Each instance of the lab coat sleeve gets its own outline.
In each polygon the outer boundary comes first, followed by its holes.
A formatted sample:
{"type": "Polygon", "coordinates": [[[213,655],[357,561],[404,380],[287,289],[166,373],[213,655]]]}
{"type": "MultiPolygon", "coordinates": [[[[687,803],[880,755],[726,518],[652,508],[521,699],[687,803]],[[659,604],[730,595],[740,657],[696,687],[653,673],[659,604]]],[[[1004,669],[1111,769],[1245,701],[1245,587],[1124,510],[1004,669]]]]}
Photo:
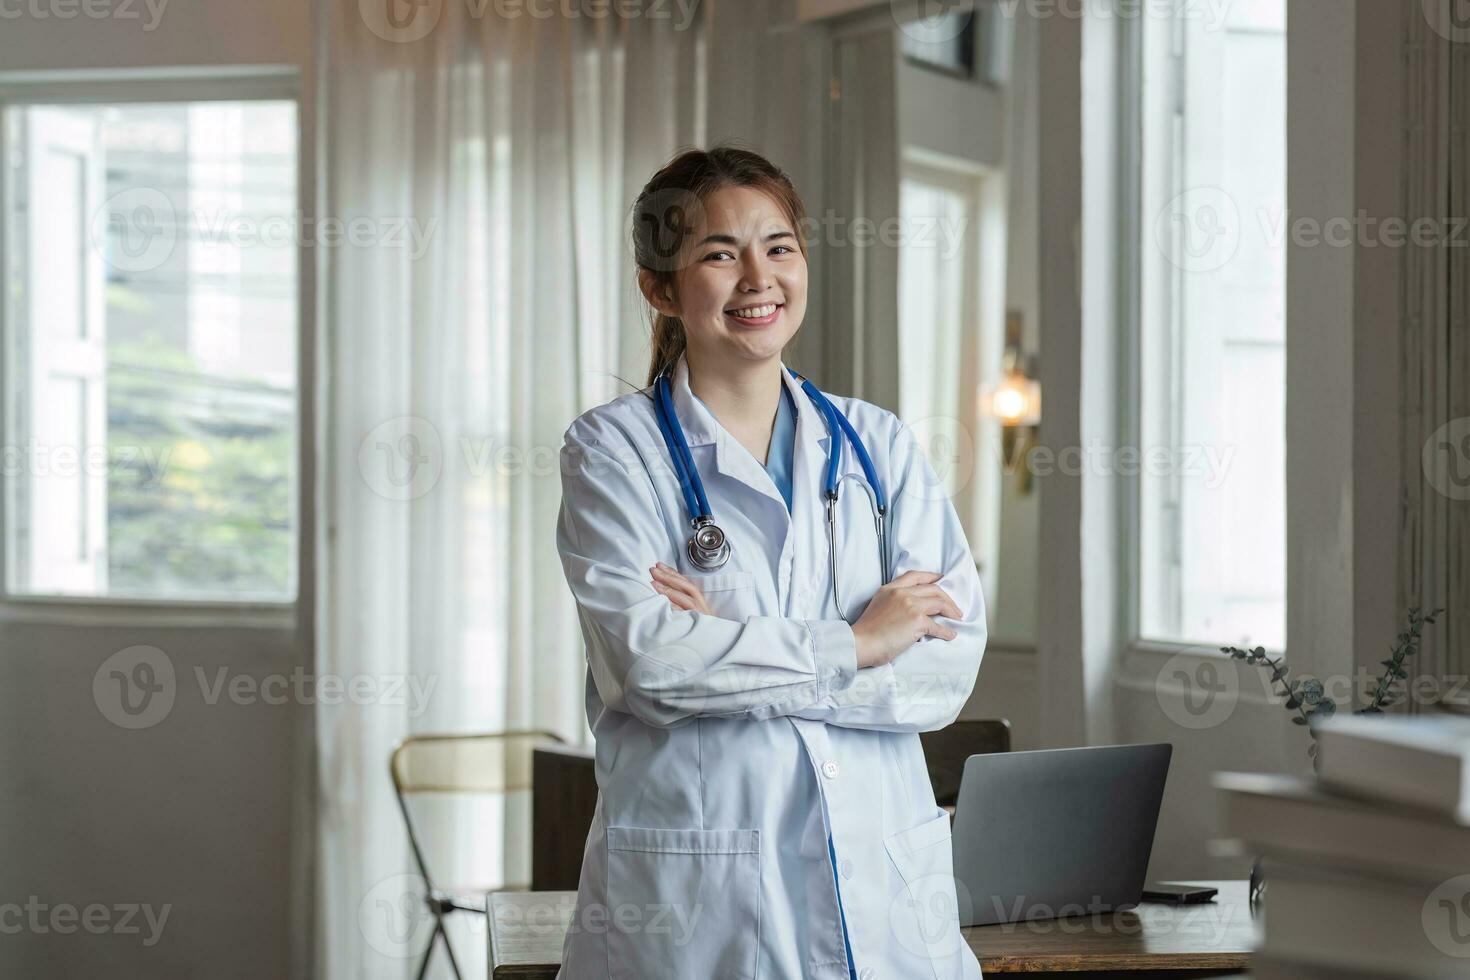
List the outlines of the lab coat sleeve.
{"type": "Polygon", "coordinates": [[[604,704],[658,727],[669,727],[695,716],[770,718],[824,702],[831,688],[849,685],[857,671],[855,646],[850,626],[846,622],[755,616],[742,623],[677,608],[652,588],[649,568],[659,561],[671,561],[671,543],[646,467],[628,440],[618,437],[602,438],[574,423],[561,454],[563,496],[556,537],[565,575],[578,607],[593,681],[604,704]]]}
{"type": "Polygon", "coordinates": [[[887,664],[859,669],[850,685],[831,685],[821,703],[798,712],[799,716],[845,727],[898,732],[920,732],[941,729],[954,721],[972,693],[988,636],[983,593],[976,565],[956,512],[921,448],[908,429],[893,419],[891,450],[896,478],[890,485],[890,540],[894,577],[911,570],[937,572],[944,576],[937,584],[953,598],[963,616],[958,620],[937,616],[937,621],[957,631],[954,640],[925,636],[887,664]]]}

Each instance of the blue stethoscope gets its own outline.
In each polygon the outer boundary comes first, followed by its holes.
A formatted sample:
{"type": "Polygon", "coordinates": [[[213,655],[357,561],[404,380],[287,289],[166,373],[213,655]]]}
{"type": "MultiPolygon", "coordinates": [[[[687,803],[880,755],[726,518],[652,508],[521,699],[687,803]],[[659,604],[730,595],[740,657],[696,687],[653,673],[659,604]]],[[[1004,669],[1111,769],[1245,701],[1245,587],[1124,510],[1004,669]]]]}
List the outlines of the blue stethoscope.
{"type": "MultiPolygon", "coordinates": [[[[858,482],[867,493],[877,535],[880,568],[884,585],[889,581],[889,571],[886,520],[888,502],[871,458],[858,434],[849,421],[816,386],[793,369],[787,368],[825,419],[830,439],[825,474],[824,493],[833,597],[839,612],[844,608],[839,597],[836,551],[836,507],[841,482],[857,475],[838,476],[844,435],[856,455],[867,482],[858,482]]],[[[654,387],[655,414],[675,470],[690,518],[692,533],[687,545],[688,556],[694,565],[706,571],[721,568],[730,558],[730,544],[723,530],[715,523],[711,508],[674,407],[668,371],[657,377],[654,387]]]]}

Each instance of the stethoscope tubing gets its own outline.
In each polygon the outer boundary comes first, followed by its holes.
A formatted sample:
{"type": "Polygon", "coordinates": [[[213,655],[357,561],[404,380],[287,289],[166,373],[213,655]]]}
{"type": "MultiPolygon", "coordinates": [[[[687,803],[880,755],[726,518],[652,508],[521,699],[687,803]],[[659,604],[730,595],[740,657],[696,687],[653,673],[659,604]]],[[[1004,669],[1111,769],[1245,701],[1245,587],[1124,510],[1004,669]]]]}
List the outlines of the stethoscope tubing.
{"type": "Polygon", "coordinates": [[[681,425],[678,424],[666,375],[660,375],[655,384],[656,417],[672,458],[692,524],[698,523],[701,518],[712,518],[712,511],[697,471],[681,425]]]}
{"type": "MultiPolygon", "coordinates": [[[[788,368],[790,375],[797,381],[824,419],[828,429],[830,442],[824,475],[824,501],[829,543],[829,568],[835,606],[842,613],[838,582],[835,511],[839,484],[845,477],[839,477],[843,442],[851,445],[867,483],[864,487],[873,510],[880,555],[881,574],[884,582],[889,581],[886,526],[887,498],[871,458],[859,435],[849,421],[814,384],[793,369],[788,368]]],[[[674,407],[668,371],[655,378],[654,390],[655,416],[675,469],[691,523],[697,534],[704,525],[713,525],[713,513],[674,407]]],[[[727,544],[723,556],[709,568],[722,565],[729,553],[727,544]]],[[[690,558],[700,564],[693,547],[691,538],[690,558]]]]}

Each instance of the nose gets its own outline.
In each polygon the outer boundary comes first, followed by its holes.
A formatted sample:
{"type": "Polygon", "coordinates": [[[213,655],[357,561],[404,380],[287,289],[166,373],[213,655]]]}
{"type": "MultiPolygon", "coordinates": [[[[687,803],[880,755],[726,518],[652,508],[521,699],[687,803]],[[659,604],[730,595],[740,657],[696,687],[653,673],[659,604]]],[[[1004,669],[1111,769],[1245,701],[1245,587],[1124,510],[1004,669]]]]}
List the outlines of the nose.
{"type": "Polygon", "coordinates": [[[757,250],[747,252],[742,263],[742,274],[738,288],[744,293],[760,293],[770,288],[773,280],[766,256],[757,250]]]}

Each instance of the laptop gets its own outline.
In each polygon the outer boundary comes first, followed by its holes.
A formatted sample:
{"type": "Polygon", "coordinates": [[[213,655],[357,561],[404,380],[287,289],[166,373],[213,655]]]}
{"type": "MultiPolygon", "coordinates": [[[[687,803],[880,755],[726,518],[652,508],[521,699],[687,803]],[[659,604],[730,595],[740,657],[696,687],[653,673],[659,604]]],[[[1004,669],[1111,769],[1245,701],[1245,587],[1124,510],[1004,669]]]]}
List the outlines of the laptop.
{"type": "Polygon", "coordinates": [[[1170,743],[1158,743],[983,754],[968,757],[963,771],[953,830],[953,865],[961,925],[968,926],[1093,914],[1132,907],[1140,902],[1172,750],[1170,743]]]}

